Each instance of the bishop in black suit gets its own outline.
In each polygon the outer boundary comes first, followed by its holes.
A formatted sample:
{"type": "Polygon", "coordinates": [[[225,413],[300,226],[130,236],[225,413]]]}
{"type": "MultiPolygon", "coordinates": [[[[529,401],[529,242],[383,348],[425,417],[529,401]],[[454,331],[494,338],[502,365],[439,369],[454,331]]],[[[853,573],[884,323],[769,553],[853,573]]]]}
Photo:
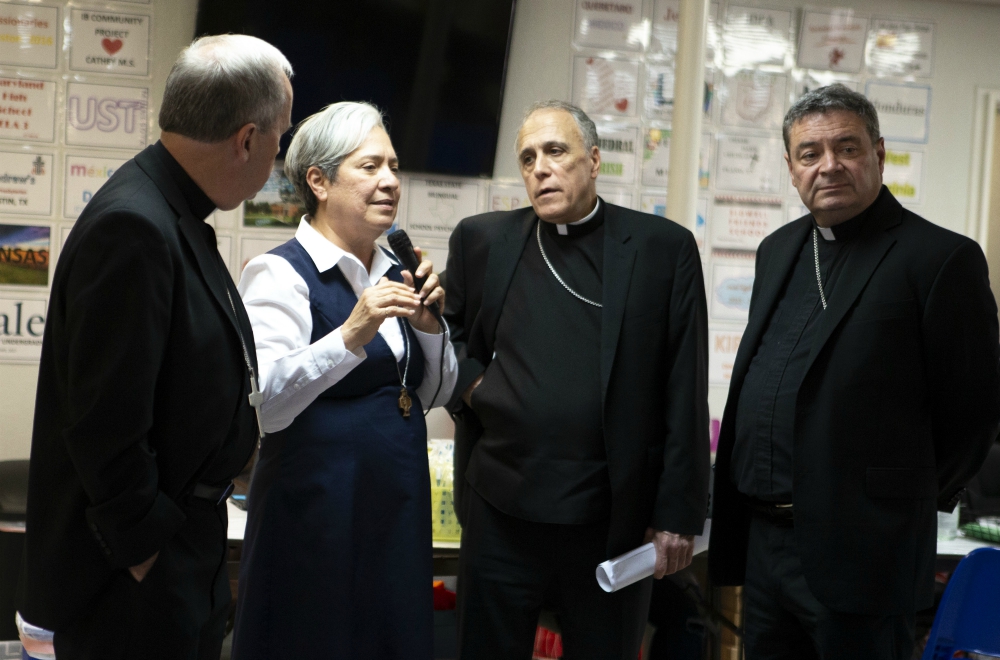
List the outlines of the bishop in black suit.
{"type": "Polygon", "coordinates": [[[769,235],[759,247],[748,323],[736,359],[718,445],[709,565],[716,584],[745,584],[745,644],[748,660],[787,658],[909,658],[913,645],[914,612],[932,605],[937,511],[952,511],[963,486],[977,472],[1000,426],[1000,387],[997,313],[982,250],[974,241],[933,224],[902,207],[881,182],[885,151],[874,106],[863,96],[838,84],[808,93],[790,109],[785,121],[786,158],[793,182],[810,213],[769,235]]]}
{"type": "Polygon", "coordinates": [[[256,365],[252,329],[235,286],[217,249],[215,231],[204,221],[216,208],[231,209],[258,191],[270,173],[281,135],[289,126],[292,97],[287,60],[270,45],[248,36],[203,37],[183,52],[168,79],[160,119],[162,138],[118,169],[90,201],[71,232],[56,267],[43,343],[32,443],[27,511],[25,598],[19,610],[27,622],[54,631],[55,651],[60,660],[134,658],[218,660],[231,598],[226,562],[227,500],[233,479],[249,461],[259,433],[250,397],[256,365]],[[246,91],[242,98],[232,92],[234,83],[246,91]]]}
{"type": "Polygon", "coordinates": [[[601,162],[594,125],[580,109],[560,102],[545,103],[529,112],[519,134],[519,163],[533,208],[468,217],[457,226],[450,240],[446,315],[459,358],[459,380],[450,406],[456,420],[456,487],[463,534],[458,587],[461,658],[529,658],[542,605],[557,610],[567,657],[635,660],[645,625],[651,586],[650,578],[610,595],[601,591],[594,576],[597,564],[655,538],[658,554],[658,578],[690,563],[693,535],[701,533],[707,506],[708,449],[706,304],[700,256],[692,233],[673,222],[612,205],[598,199],[594,185],[601,162]]]}

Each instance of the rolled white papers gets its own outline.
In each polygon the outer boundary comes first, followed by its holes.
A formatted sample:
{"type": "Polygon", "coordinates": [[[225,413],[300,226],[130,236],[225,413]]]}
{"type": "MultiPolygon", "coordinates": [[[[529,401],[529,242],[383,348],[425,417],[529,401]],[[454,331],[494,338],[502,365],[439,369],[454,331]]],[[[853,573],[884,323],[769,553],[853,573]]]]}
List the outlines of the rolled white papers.
{"type": "MultiPolygon", "coordinates": [[[[624,554],[599,564],[596,570],[596,578],[602,589],[608,593],[616,591],[652,575],[655,569],[656,555],[653,543],[648,543],[624,554]]],[[[708,549],[711,520],[707,519],[705,523],[703,534],[695,537],[693,554],[698,554],[708,549]]]]}

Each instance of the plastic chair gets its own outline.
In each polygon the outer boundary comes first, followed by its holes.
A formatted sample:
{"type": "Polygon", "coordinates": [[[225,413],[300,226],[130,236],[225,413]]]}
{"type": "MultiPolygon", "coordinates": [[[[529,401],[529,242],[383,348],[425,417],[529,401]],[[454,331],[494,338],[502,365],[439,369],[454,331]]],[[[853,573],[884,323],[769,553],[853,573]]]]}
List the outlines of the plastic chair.
{"type": "Polygon", "coordinates": [[[950,580],[938,608],[922,660],[951,660],[957,650],[1000,657],[1000,548],[981,548],[973,551],[960,562],[950,580]]]}

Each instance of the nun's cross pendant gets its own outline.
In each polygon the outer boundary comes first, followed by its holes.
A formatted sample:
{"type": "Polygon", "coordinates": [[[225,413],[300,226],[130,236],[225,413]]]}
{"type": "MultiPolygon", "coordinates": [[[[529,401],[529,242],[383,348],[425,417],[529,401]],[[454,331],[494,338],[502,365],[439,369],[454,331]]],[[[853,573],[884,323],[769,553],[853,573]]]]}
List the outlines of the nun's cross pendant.
{"type": "Polygon", "coordinates": [[[412,400],[406,388],[402,387],[398,401],[398,406],[401,411],[404,418],[409,418],[412,405],[412,400]]]}

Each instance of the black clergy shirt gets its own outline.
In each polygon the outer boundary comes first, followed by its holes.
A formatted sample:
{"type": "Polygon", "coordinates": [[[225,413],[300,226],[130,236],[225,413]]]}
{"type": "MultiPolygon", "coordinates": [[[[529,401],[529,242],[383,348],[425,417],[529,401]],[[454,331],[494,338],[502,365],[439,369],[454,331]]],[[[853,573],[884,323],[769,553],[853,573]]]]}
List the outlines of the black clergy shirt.
{"type": "MultiPolygon", "coordinates": [[[[736,414],[736,438],[732,459],[731,476],[739,491],[758,500],[783,503],[791,503],[793,490],[793,447],[796,399],[817,330],[824,310],[820,299],[812,230],[807,235],[751,363],[741,391],[736,414]]],[[[834,295],[838,277],[855,238],[866,221],[868,209],[859,215],[828,230],[817,229],[817,245],[823,286],[828,303],[834,295]]]]}
{"type": "Polygon", "coordinates": [[[605,521],[610,514],[611,495],[604,441],[600,373],[601,309],[574,297],[552,274],[539,249],[537,229],[541,229],[542,246],[553,268],[571,289],[592,301],[601,303],[604,237],[604,203],[600,201],[595,216],[581,225],[563,225],[564,236],[557,225],[539,220],[525,246],[506,296],[496,330],[495,356],[471,397],[472,405],[485,429],[473,450],[465,477],[483,498],[506,514],[539,523],[580,524],[605,521]]]}
{"type": "MultiPolygon", "coordinates": [[[[250,457],[245,441],[239,437],[240,424],[232,424],[226,441],[216,449],[215,455],[209,459],[208,466],[199,478],[200,482],[210,485],[218,485],[230,481],[243,469],[250,457]]],[[[153,152],[168,172],[180,191],[192,214],[196,219],[203,221],[216,209],[216,205],[187,173],[160,141],[153,146],[153,152]]],[[[203,222],[200,228],[211,254],[217,258],[215,265],[219,272],[213,274],[226,284],[234,304],[242,304],[238,291],[218,251],[217,238],[213,227],[203,222]]],[[[241,331],[248,351],[255,350],[252,330],[247,323],[241,323],[241,331]]],[[[240,414],[240,406],[248,392],[249,376],[247,372],[243,391],[236,405],[236,414],[240,414]]],[[[240,367],[246,374],[245,361],[241,353],[239,357],[240,367]]],[[[231,310],[222,310],[228,316],[231,310]]]]}

